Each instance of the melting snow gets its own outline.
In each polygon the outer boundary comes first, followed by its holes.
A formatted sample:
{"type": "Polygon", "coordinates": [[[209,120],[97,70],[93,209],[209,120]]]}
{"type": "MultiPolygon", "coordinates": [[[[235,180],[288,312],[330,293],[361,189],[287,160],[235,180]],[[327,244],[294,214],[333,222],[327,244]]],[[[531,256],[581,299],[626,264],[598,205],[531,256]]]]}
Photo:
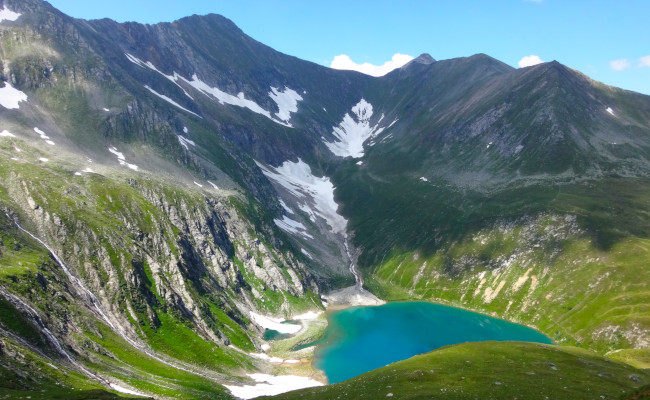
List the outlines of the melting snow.
{"type": "Polygon", "coordinates": [[[334,186],[328,177],[317,177],[312,174],[309,166],[299,158],[297,162],[286,161],[280,166],[276,168],[270,167],[266,167],[259,163],[257,164],[268,178],[288,190],[299,202],[299,208],[312,216],[317,216],[324,219],[330,227],[331,231],[346,236],[346,232],[347,220],[337,213],[338,206],[334,200],[334,186]]]}
{"type": "Polygon", "coordinates": [[[111,111],[107,108],[104,108],[102,109],[106,112],[107,112],[111,111]]]}
{"type": "Polygon", "coordinates": [[[77,176],[81,176],[83,175],[79,172],[75,172],[75,174],[73,175],[77,176]]]}
{"type": "Polygon", "coordinates": [[[186,96],[193,100],[193,98],[183,87],[178,84],[178,79],[182,77],[174,72],[173,75],[167,75],[161,71],[156,68],[151,62],[145,62],[130,54],[125,53],[126,57],[130,61],[143,68],[147,68],[158,73],[164,77],[172,82],[182,90],[186,96]]]}
{"type": "Polygon", "coordinates": [[[145,396],[144,394],[137,392],[121,386],[117,385],[113,383],[110,383],[109,386],[114,390],[121,393],[132,395],[145,396]]]}
{"type": "Polygon", "coordinates": [[[268,111],[264,109],[252,100],[246,99],[244,93],[241,92],[236,96],[226,93],[215,87],[212,87],[199,79],[196,74],[194,74],[191,81],[181,77],[179,78],[181,79],[196,89],[208,96],[212,96],[218,100],[220,104],[227,104],[242,107],[264,116],[273,121],[282,125],[290,127],[287,123],[274,119],[268,111]]]}
{"type": "Polygon", "coordinates": [[[605,110],[612,115],[616,115],[615,114],[614,110],[610,107],[609,107],[605,110]]]}
{"type": "Polygon", "coordinates": [[[22,14],[14,12],[10,10],[4,5],[2,10],[0,10],[0,22],[7,20],[10,21],[16,21],[22,14]]]}
{"type": "Polygon", "coordinates": [[[11,133],[6,130],[2,130],[4,131],[0,132],[0,137],[16,137],[15,135],[11,133]]]}
{"type": "Polygon", "coordinates": [[[35,127],[34,130],[41,138],[42,139],[50,139],[50,137],[48,136],[41,130],[37,127],[35,127]]]}
{"type": "Polygon", "coordinates": [[[19,90],[12,87],[9,82],[5,82],[4,87],[0,88],[0,105],[7,109],[19,109],[19,102],[27,101],[28,98],[26,94],[19,90]]]}
{"type": "Polygon", "coordinates": [[[290,125],[289,122],[291,117],[289,113],[294,113],[298,111],[297,105],[298,101],[302,101],[303,99],[297,92],[286,87],[284,91],[279,91],[276,87],[271,87],[271,91],[269,95],[279,108],[279,112],[275,114],[279,119],[290,125]]]}
{"type": "Polygon", "coordinates": [[[220,188],[217,185],[210,181],[207,181],[213,188],[218,190],[220,188]]]}
{"type": "Polygon", "coordinates": [[[363,161],[358,161],[356,164],[356,165],[361,166],[363,165],[363,161]]]}
{"type": "Polygon", "coordinates": [[[251,311],[250,313],[251,317],[256,324],[263,328],[271,330],[275,330],[281,333],[287,333],[291,334],[296,333],[302,329],[302,325],[296,324],[283,324],[284,320],[283,319],[264,316],[251,311]]]}
{"type": "Polygon", "coordinates": [[[259,374],[248,374],[248,376],[255,380],[258,384],[245,386],[223,385],[236,397],[243,399],[250,399],[262,396],[271,396],[291,391],[310,387],[323,386],[323,383],[317,381],[307,377],[296,376],[292,375],[286,375],[276,376],[257,373],[259,374]]]}
{"type": "MultiPolygon", "coordinates": [[[[171,75],[167,75],[159,70],[150,62],[145,62],[130,54],[126,53],[124,54],[130,61],[143,68],[147,68],[156,72],[173,82],[180,88],[181,88],[188,97],[193,99],[178,82],[184,82],[193,87],[205,95],[214,97],[218,100],[220,104],[227,104],[242,107],[264,116],[273,121],[279,124],[290,127],[290,125],[286,123],[273,118],[269,112],[253,101],[245,98],[244,92],[240,92],[237,96],[232,95],[210,86],[198,78],[196,74],[193,75],[191,81],[175,72],[171,75]]],[[[283,97],[292,96],[285,91],[283,97]]],[[[172,101],[168,98],[164,97],[165,100],[172,101]]],[[[176,103],[171,103],[179,107],[176,103]]],[[[152,89],[146,86],[151,91],[152,89]]],[[[162,96],[155,92],[153,93],[162,96]]]]}
{"type": "MultiPolygon", "coordinates": [[[[347,112],[339,126],[333,128],[332,134],[336,137],[337,141],[331,142],[324,140],[327,147],[337,156],[359,158],[364,155],[363,145],[365,141],[378,135],[385,129],[377,124],[373,126],[370,125],[370,119],[373,114],[373,109],[372,105],[362,98],[352,109],[353,117],[347,112]]],[[[380,121],[384,118],[382,114],[380,121]]]]}
{"type": "Polygon", "coordinates": [[[279,201],[281,205],[286,212],[290,214],[294,214],[294,211],[287,206],[282,199],[279,199],[279,201]]]}
{"type": "Polygon", "coordinates": [[[308,257],[308,258],[313,260],[313,259],[312,255],[303,248],[300,249],[302,253],[308,257]]]}
{"type": "Polygon", "coordinates": [[[419,179],[424,182],[428,182],[428,179],[425,177],[420,177],[419,179]]]}
{"type": "Polygon", "coordinates": [[[137,165],[133,164],[127,163],[123,154],[123,153],[119,152],[115,147],[111,147],[110,149],[109,147],[109,151],[117,156],[119,164],[122,165],[126,166],[131,169],[137,171],[139,167],[137,165]]]}
{"type": "Polygon", "coordinates": [[[157,96],[178,108],[182,110],[192,114],[200,118],[201,118],[199,115],[185,108],[170,98],[164,95],[157,92],[148,86],[146,84],[144,87],[152,93],[157,96]]]}
{"type": "Polygon", "coordinates": [[[296,320],[313,320],[319,317],[322,313],[322,311],[316,312],[312,311],[309,311],[309,312],[296,316],[291,319],[296,320]]]}
{"type": "Polygon", "coordinates": [[[55,144],[51,139],[50,141],[50,137],[46,135],[43,131],[36,127],[35,126],[34,130],[38,135],[39,133],[40,138],[44,140],[49,145],[55,145],[55,144]]]}
{"type": "Polygon", "coordinates": [[[314,239],[307,231],[306,227],[302,223],[295,221],[291,219],[287,216],[283,216],[283,219],[274,219],[275,224],[282,229],[290,233],[297,234],[305,237],[310,239],[314,239]]]}
{"type": "Polygon", "coordinates": [[[42,157],[38,159],[39,161],[44,162],[48,162],[49,160],[49,159],[42,157]]]}
{"type": "Polygon", "coordinates": [[[194,184],[201,188],[203,187],[203,185],[195,181],[193,181],[194,184]]]}
{"type": "Polygon", "coordinates": [[[183,129],[183,131],[186,135],[188,132],[188,128],[184,126],[183,129]]]}
{"type": "Polygon", "coordinates": [[[189,150],[189,146],[187,145],[195,146],[195,144],[193,141],[186,138],[180,135],[177,135],[178,138],[181,145],[187,150],[189,150]]]}

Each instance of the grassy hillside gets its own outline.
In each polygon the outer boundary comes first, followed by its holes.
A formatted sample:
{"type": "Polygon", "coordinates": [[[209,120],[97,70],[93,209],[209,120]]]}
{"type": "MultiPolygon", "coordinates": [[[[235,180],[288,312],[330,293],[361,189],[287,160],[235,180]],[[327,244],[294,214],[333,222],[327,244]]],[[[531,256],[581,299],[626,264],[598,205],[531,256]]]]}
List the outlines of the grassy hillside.
{"type": "Polygon", "coordinates": [[[482,342],[461,344],[444,348],[378,369],[347,381],[323,387],[301,390],[273,397],[275,399],[381,399],[385,398],[408,399],[541,399],[618,399],[636,390],[650,381],[650,375],[647,371],[637,370],[625,364],[613,362],[589,352],[574,347],[560,347],[529,343],[511,342],[482,342]]]}

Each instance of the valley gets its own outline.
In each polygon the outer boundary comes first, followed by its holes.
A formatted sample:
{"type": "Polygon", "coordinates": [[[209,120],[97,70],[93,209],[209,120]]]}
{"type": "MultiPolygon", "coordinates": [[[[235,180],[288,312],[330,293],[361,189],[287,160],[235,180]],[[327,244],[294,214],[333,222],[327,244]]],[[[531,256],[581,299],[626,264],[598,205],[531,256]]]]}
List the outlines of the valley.
{"type": "Polygon", "coordinates": [[[517,69],[484,54],[438,61],[425,54],[382,77],[331,69],[277,52],[247,36],[227,18],[212,14],[152,25],[71,18],[41,0],[2,0],[0,27],[0,361],[0,397],[13,398],[230,398],[277,394],[279,398],[472,398],[623,398],[650,385],[650,109],[650,97],[604,85],[555,61],[517,69]],[[323,388],[327,378],[313,363],[315,349],[336,310],[409,301],[448,305],[534,328],[555,344],[486,341],[447,346],[323,388]],[[289,387],[302,391],[281,394],[289,387]]]}

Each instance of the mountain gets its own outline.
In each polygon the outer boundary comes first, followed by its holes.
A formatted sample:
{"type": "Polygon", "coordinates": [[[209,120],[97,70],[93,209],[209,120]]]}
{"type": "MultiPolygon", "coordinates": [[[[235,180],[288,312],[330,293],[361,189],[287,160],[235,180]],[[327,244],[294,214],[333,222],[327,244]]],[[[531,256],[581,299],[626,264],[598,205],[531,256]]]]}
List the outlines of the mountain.
{"type": "MultiPolygon", "coordinates": [[[[288,350],[322,332],[324,321],[301,322],[309,327],[282,352],[277,344],[271,351],[303,359],[295,366],[268,362],[266,327],[360,294],[367,301],[423,299],[460,306],[536,327],[560,344],[583,347],[601,362],[612,359],[647,369],[650,340],[648,258],[650,246],[650,97],[601,84],[555,61],[517,70],[484,54],[438,62],[426,54],[380,78],[322,67],[278,52],[250,38],[226,18],[214,14],[153,25],[70,18],[41,0],[3,0],[0,25],[2,64],[0,95],[0,365],[6,389],[16,396],[37,391],[65,397],[82,389],[79,396],[112,396],[107,390],[160,397],[229,398],[225,385],[251,383],[245,372],[310,374],[309,355],[288,350]]],[[[629,380],[622,365],[615,380],[628,390],[650,383],[642,370],[629,380]]],[[[547,362],[536,352],[531,362],[547,362]]]]}

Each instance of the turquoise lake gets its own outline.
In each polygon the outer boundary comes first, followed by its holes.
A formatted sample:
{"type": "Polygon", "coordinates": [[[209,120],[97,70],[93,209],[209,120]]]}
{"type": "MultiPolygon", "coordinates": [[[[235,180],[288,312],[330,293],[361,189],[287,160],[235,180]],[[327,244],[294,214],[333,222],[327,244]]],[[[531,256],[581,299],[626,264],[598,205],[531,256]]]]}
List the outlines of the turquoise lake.
{"type": "Polygon", "coordinates": [[[468,342],[493,340],[498,341],[525,341],[552,344],[549,338],[533,329],[457,308],[423,302],[404,302],[375,307],[356,307],[334,312],[328,316],[329,324],[324,336],[315,352],[315,366],[325,372],[330,383],[337,383],[391,363],[439,348],[446,345],[468,342]]]}

